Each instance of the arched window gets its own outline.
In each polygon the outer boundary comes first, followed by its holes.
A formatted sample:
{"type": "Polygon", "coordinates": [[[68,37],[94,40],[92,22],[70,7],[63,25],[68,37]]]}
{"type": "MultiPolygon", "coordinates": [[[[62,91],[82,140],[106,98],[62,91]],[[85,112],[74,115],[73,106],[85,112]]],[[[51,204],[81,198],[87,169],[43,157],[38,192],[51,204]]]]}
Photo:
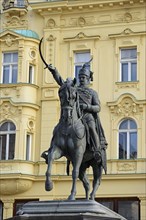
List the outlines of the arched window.
{"type": "Polygon", "coordinates": [[[15,143],[15,139],[16,125],[15,127],[14,123],[10,122],[6,122],[0,125],[0,160],[5,160],[14,159],[15,143]]]}
{"type": "Polygon", "coordinates": [[[134,120],[129,119],[125,119],[127,120],[122,121],[119,127],[119,159],[132,159],[137,158],[137,126],[134,120]]]}

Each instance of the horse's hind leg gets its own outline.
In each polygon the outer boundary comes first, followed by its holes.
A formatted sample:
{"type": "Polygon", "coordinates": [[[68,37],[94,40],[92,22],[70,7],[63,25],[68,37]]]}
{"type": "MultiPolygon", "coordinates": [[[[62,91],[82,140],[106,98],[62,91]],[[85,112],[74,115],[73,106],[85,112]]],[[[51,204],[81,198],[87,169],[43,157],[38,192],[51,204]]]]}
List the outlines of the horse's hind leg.
{"type": "Polygon", "coordinates": [[[90,184],[89,180],[88,179],[86,174],[86,170],[87,168],[85,164],[82,164],[80,168],[79,174],[79,178],[82,182],[85,190],[86,196],[87,201],[89,198],[90,184]]]}
{"type": "Polygon", "coordinates": [[[46,173],[46,178],[45,187],[46,191],[51,191],[53,187],[53,182],[52,184],[51,176],[52,164],[55,159],[58,159],[62,157],[62,152],[59,148],[55,147],[51,147],[49,151],[48,152],[48,165],[46,173]]]}
{"type": "Polygon", "coordinates": [[[96,162],[92,165],[93,171],[93,179],[94,177],[93,182],[93,189],[90,195],[90,199],[93,200],[95,199],[95,195],[98,188],[100,184],[101,180],[102,172],[103,168],[102,168],[101,164],[97,164],[97,162],[96,162]]]}

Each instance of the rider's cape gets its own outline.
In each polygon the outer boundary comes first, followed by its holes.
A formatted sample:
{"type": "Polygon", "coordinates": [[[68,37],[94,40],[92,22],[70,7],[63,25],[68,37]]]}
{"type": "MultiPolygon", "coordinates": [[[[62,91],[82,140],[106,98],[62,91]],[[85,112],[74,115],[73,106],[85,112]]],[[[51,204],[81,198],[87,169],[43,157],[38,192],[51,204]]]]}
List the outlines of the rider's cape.
{"type": "Polygon", "coordinates": [[[108,143],[107,143],[104,132],[100,119],[98,115],[99,114],[96,114],[95,119],[96,123],[96,127],[100,142],[101,147],[102,161],[102,165],[106,175],[107,172],[107,162],[106,151],[108,143]]]}

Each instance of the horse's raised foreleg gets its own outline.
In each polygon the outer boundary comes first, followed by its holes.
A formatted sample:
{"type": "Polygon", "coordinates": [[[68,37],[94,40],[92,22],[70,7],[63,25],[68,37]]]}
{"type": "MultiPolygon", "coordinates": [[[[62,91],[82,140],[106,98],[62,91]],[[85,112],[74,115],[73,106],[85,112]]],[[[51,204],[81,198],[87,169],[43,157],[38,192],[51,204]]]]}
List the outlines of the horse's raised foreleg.
{"type": "Polygon", "coordinates": [[[79,176],[79,170],[82,160],[83,155],[80,155],[80,154],[76,152],[76,156],[74,161],[73,159],[73,164],[72,179],[72,186],[71,193],[68,198],[68,200],[75,200],[76,190],[76,183],[77,179],[79,176]]]}
{"type": "Polygon", "coordinates": [[[85,163],[83,164],[81,164],[79,174],[79,178],[82,182],[85,190],[86,196],[87,201],[89,198],[90,184],[90,183],[87,177],[86,172],[87,167],[85,163]]]}
{"type": "Polygon", "coordinates": [[[94,176],[93,183],[93,189],[90,195],[90,199],[93,200],[95,199],[95,195],[98,188],[100,184],[102,175],[102,171],[103,169],[101,164],[97,164],[97,162],[96,162],[92,165],[93,171],[93,178],[94,176]]]}
{"type": "Polygon", "coordinates": [[[52,164],[55,159],[58,159],[62,157],[62,152],[59,148],[55,147],[51,147],[48,152],[48,164],[47,168],[46,175],[45,187],[46,191],[51,191],[53,187],[53,184],[51,178],[52,164]]]}

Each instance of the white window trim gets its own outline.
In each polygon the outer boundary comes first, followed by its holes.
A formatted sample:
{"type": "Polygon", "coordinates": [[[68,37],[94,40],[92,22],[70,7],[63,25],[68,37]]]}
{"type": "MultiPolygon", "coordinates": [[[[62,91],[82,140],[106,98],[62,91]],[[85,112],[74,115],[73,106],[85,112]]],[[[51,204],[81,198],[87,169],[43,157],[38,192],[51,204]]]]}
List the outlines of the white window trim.
{"type": "MultiPolygon", "coordinates": [[[[91,50],[89,49],[85,49],[87,50],[83,50],[75,51],[73,52],[74,60],[74,64],[73,62],[74,68],[74,77],[76,77],[75,70],[76,70],[76,66],[81,66],[86,62],[88,62],[91,58],[91,50]],[[89,53],[90,55],[90,56],[89,60],[82,62],[76,62],[75,59],[76,54],[80,54],[78,53],[83,54],[89,53]]],[[[90,67],[91,69],[91,65],[90,63],[90,67]]]]}
{"type": "Polygon", "coordinates": [[[12,54],[17,53],[18,55],[18,51],[9,51],[5,52],[5,50],[2,54],[2,70],[1,79],[1,83],[5,83],[3,82],[4,70],[4,66],[10,65],[9,66],[9,70],[10,68],[9,75],[9,82],[7,83],[12,83],[12,67],[13,65],[17,65],[17,79],[18,77],[18,62],[10,62],[6,64],[5,62],[4,64],[4,54],[12,54]]]}
{"type": "MultiPolygon", "coordinates": [[[[0,135],[6,135],[6,149],[5,160],[8,160],[9,156],[9,146],[10,148],[9,143],[10,134],[15,134],[16,136],[16,130],[11,131],[10,128],[10,124],[8,124],[8,130],[6,131],[0,131],[0,135]]],[[[0,144],[1,144],[0,150],[2,150],[2,140],[0,140],[0,144]]],[[[0,160],[1,158],[1,153],[0,155],[0,160]]]]}
{"type": "MultiPolygon", "coordinates": [[[[124,159],[127,159],[125,160],[130,159],[130,133],[133,132],[137,132],[137,129],[130,129],[129,127],[130,125],[128,121],[128,128],[126,129],[121,129],[119,128],[118,131],[118,159],[120,159],[119,156],[119,133],[125,132],[127,136],[127,141],[126,145],[127,143],[127,149],[126,147],[127,153],[127,158],[124,159]]],[[[120,127],[121,123],[125,120],[123,120],[120,124],[119,126],[120,127]]],[[[124,119],[127,120],[129,119],[124,119]]],[[[134,121],[133,118],[132,120],[134,121]]]]}
{"type": "MultiPolygon", "coordinates": [[[[120,49],[120,82],[125,82],[127,81],[122,81],[122,63],[127,63],[128,65],[128,81],[126,82],[133,82],[135,81],[131,81],[131,75],[132,77],[131,70],[131,63],[135,63],[134,62],[137,64],[138,57],[137,59],[137,57],[132,59],[133,58],[129,59],[121,59],[121,51],[125,49],[126,50],[127,49],[131,49],[135,48],[137,51],[137,47],[130,47],[124,48],[125,47],[121,48],[120,49]]],[[[137,70],[136,72],[138,73],[137,70]]],[[[138,71],[138,68],[137,69],[138,71]]]]}
{"type": "Polygon", "coordinates": [[[25,156],[26,154],[25,159],[28,161],[30,161],[32,157],[32,145],[33,139],[32,141],[33,137],[33,134],[29,133],[26,133],[26,152],[25,156]],[[28,139],[29,136],[29,141],[28,139]]]}

